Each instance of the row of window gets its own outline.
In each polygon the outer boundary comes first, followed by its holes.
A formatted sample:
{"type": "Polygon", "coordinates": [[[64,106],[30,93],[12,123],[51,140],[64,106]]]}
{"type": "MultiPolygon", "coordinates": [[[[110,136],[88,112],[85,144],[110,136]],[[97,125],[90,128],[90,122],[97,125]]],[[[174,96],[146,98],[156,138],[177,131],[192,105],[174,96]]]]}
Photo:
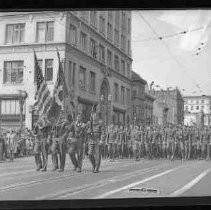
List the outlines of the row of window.
{"type": "MultiPolygon", "coordinates": [[[[6,99],[8,100],[4,99],[6,100],[1,100],[1,114],[6,115],[19,115],[20,113],[20,105],[19,100],[11,99],[6,99]]],[[[23,113],[25,114],[26,109],[25,108],[25,104],[24,102],[23,113]]]]}
{"type": "MultiPolygon", "coordinates": [[[[3,83],[8,84],[23,83],[24,62],[25,61],[5,61],[4,64],[4,78],[3,83]]],[[[47,81],[53,81],[53,59],[46,59],[44,60],[38,60],[38,63],[41,69],[43,69],[43,64],[45,67],[44,66],[45,71],[43,72],[44,74],[46,82],[47,81]]],[[[36,83],[36,71],[34,77],[36,83]]]]}
{"type": "MultiPolygon", "coordinates": [[[[115,28],[119,28],[120,26],[120,13],[121,15],[121,27],[122,31],[127,32],[129,35],[131,32],[131,20],[129,17],[126,21],[126,15],[125,11],[118,11],[112,12],[114,11],[108,11],[107,27],[108,33],[108,38],[110,34],[112,34],[113,17],[114,19],[115,28]]],[[[94,27],[94,28],[98,28],[97,27],[98,20],[97,11],[90,11],[90,25],[94,27]]],[[[99,17],[99,32],[104,34],[105,32],[106,23],[105,16],[102,14],[100,14],[99,17]]],[[[89,11],[81,11],[80,13],[80,17],[87,22],[88,22],[89,16],[89,11]]]]}
{"type": "Polygon", "coordinates": [[[202,103],[203,104],[207,101],[203,100],[189,100],[184,102],[187,104],[188,102],[188,104],[192,104],[195,103],[197,104],[202,103]]]}
{"type": "MultiPolygon", "coordinates": [[[[101,44],[97,45],[97,41],[92,38],[90,38],[89,43],[89,52],[92,57],[96,59],[98,59],[102,62],[107,64],[109,67],[113,68],[113,58],[114,60],[114,69],[119,72],[120,70],[120,60],[118,55],[114,55],[114,59],[111,50],[107,49],[101,44]],[[107,55],[107,60],[106,58],[107,55]]],[[[81,31],[80,34],[80,47],[83,52],[87,52],[88,50],[88,36],[85,32],[81,31]]],[[[75,26],[71,25],[70,30],[71,44],[75,46],[77,45],[77,29],[75,26]]],[[[121,59],[121,69],[124,76],[125,74],[125,61],[121,59]]],[[[127,64],[128,74],[129,77],[130,73],[129,75],[130,70],[130,66],[131,65],[127,64]]],[[[128,48],[130,48],[130,41],[128,41],[128,48]]],[[[124,37],[122,42],[124,43],[125,46],[125,39],[124,37]]]]}
{"type": "MultiPolygon", "coordinates": [[[[190,110],[194,110],[194,107],[195,107],[195,110],[199,110],[200,106],[195,106],[190,106],[190,110]]],[[[185,106],[185,110],[188,110],[189,108],[189,106],[185,106]]],[[[204,110],[204,106],[201,106],[201,110],[204,110]]]]}
{"type": "Polygon", "coordinates": [[[124,106],[127,103],[128,106],[131,100],[130,95],[130,89],[128,88],[124,89],[126,88],[123,86],[121,86],[121,90],[118,83],[114,83],[114,102],[119,102],[123,104],[124,106]],[[126,97],[128,98],[125,98],[125,94],[127,94],[126,97]],[[119,91],[121,91],[120,93],[119,95],[119,91]]]}
{"type": "MultiPolygon", "coordinates": [[[[7,44],[24,43],[25,39],[25,23],[22,23],[18,24],[7,24],[6,26],[5,43],[7,44]]],[[[37,22],[36,31],[36,42],[50,42],[54,40],[54,22],[52,21],[48,21],[50,22],[37,22]]]]}

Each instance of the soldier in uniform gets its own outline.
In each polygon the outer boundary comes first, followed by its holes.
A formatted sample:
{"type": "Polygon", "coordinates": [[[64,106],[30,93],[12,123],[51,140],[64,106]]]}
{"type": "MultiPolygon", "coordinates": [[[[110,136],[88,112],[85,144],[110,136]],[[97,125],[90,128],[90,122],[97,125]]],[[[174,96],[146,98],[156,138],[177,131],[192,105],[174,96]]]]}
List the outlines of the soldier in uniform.
{"type": "Polygon", "coordinates": [[[42,165],[41,171],[43,171],[43,172],[47,170],[48,157],[49,143],[50,134],[49,130],[50,132],[50,128],[51,127],[48,126],[44,127],[41,131],[41,145],[42,161],[43,164],[42,165]]]}
{"type": "Polygon", "coordinates": [[[123,156],[123,140],[124,136],[122,135],[124,135],[123,131],[123,127],[121,124],[120,126],[117,133],[117,146],[118,150],[117,148],[118,152],[118,158],[121,158],[122,160],[123,156]]]}
{"type": "Polygon", "coordinates": [[[207,145],[207,156],[206,160],[210,160],[211,158],[210,152],[211,146],[211,128],[209,128],[208,131],[207,145]]]}
{"type": "Polygon", "coordinates": [[[105,127],[103,122],[101,118],[102,118],[99,112],[98,113],[95,107],[92,111],[90,120],[87,124],[88,143],[88,154],[90,161],[92,165],[92,169],[93,173],[98,173],[99,171],[101,160],[101,149],[103,141],[105,141],[105,127]]]}
{"type": "Polygon", "coordinates": [[[131,139],[133,143],[133,152],[135,160],[138,161],[140,160],[140,133],[139,128],[138,126],[134,126],[131,132],[131,139]]]}
{"type": "Polygon", "coordinates": [[[73,121],[68,129],[69,129],[69,132],[67,140],[68,148],[68,153],[72,162],[74,166],[74,170],[78,171],[76,172],[81,172],[82,166],[84,142],[85,142],[85,125],[82,121],[81,115],[80,112],[77,116],[76,121],[73,121]]]}
{"type": "Polygon", "coordinates": [[[115,143],[117,132],[116,134],[115,128],[113,122],[108,128],[108,147],[109,157],[110,161],[114,161],[115,155],[115,143]]]}
{"type": "Polygon", "coordinates": [[[42,142],[41,141],[41,132],[38,127],[37,125],[34,129],[34,135],[35,139],[34,152],[35,157],[36,169],[38,171],[42,168],[42,164],[41,153],[42,152],[41,147],[42,142]]]}
{"type": "Polygon", "coordinates": [[[203,128],[201,134],[201,145],[202,143],[201,148],[201,159],[206,159],[206,153],[207,139],[208,137],[206,128],[203,128]]]}

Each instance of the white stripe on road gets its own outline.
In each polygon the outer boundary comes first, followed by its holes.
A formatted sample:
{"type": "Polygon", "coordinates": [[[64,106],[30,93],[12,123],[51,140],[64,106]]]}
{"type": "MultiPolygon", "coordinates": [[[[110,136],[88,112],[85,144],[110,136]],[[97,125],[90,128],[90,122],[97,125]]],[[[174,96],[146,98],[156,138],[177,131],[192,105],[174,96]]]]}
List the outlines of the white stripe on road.
{"type": "Polygon", "coordinates": [[[179,168],[183,167],[185,166],[179,166],[179,167],[165,171],[161,173],[155,175],[148,178],[146,178],[140,181],[132,183],[123,187],[119,188],[118,189],[107,192],[99,196],[95,197],[97,199],[101,199],[107,197],[123,190],[125,190],[135,186],[149,181],[162,176],[169,173],[174,171],[179,168]]]}
{"type": "Polygon", "coordinates": [[[34,169],[29,169],[31,170],[25,170],[14,172],[2,173],[1,172],[0,177],[9,176],[22,174],[29,173],[35,171],[34,169]]]}
{"type": "Polygon", "coordinates": [[[89,184],[85,184],[81,186],[74,188],[68,188],[64,190],[51,194],[46,195],[36,198],[38,200],[48,199],[50,198],[63,199],[76,194],[80,193],[84,191],[95,189],[109,184],[113,182],[117,182],[126,180],[132,178],[132,177],[142,175],[148,172],[152,172],[152,171],[161,169],[166,166],[170,166],[166,164],[162,164],[162,165],[155,166],[135,171],[121,175],[113,176],[115,177],[110,177],[106,179],[101,180],[97,182],[89,184]]]}
{"type": "Polygon", "coordinates": [[[204,177],[211,171],[211,169],[207,169],[194,179],[190,182],[184,186],[180,189],[174,192],[170,195],[171,197],[178,196],[182,194],[191,188],[195,185],[204,177]]]}

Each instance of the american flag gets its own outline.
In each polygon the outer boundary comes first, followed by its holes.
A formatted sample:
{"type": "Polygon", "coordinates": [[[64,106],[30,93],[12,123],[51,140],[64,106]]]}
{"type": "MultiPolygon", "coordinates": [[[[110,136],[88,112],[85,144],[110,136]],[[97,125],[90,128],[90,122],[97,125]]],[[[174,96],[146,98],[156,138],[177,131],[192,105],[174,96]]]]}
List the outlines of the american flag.
{"type": "Polygon", "coordinates": [[[37,59],[36,54],[34,51],[35,68],[36,76],[36,80],[37,90],[35,96],[35,98],[36,102],[34,106],[37,106],[37,109],[39,113],[39,118],[37,124],[40,128],[42,128],[49,124],[50,122],[47,118],[47,113],[49,109],[52,102],[52,98],[50,94],[50,92],[45,81],[42,71],[39,65],[37,59]]]}
{"type": "Polygon", "coordinates": [[[57,49],[57,54],[58,58],[59,66],[57,77],[57,81],[56,81],[53,94],[52,105],[48,113],[48,119],[50,119],[53,125],[54,124],[60,124],[64,121],[66,120],[66,110],[65,103],[64,103],[68,96],[68,91],[65,79],[65,77],[61,61],[60,60],[60,55],[57,49]]]}

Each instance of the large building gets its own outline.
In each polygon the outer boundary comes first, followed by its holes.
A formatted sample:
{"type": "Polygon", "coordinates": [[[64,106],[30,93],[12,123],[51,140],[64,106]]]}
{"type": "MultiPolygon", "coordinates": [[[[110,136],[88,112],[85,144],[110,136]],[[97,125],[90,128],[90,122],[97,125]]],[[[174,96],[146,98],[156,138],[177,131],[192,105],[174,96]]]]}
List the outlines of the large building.
{"type": "Polygon", "coordinates": [[[185,96],[184,99],[185,103],[184,104],[184,113],[185,111],[184,124],[187,125],[195,125],[199,126],[203,125],[210,126],[211,124],[211,96],[207,96],[204,95],[200,96],[185,96]]]}
{"type": "Polygon", "coordinates": [[[0,95],[1,111],[0,119],[2,127],[20,126],[21,117],[26,127],[32,128],[34,120],[34,115],[33,106],[34,102],[36,77],[34,69],[34,57],[33,50],[36,52],[39,64],[43,71],[45,79],[52,94],[58,70],[57,48],[62,60],[70,94],[74,95],[74,102],[76,107],[80,107],[83,111],[85,120],[89,119],[90,110],[94,104],[98,104],[100,99],[103,99],[104,112],[103,116],[107,122],[123,123],[131,121],[131,65],[132,61],[131,56],[131,11],[61,11],[0,13],[0,95]],[[23,113],[21,110],[20,102],[23,102],[23,113]]]}
{"type": "Polygon", "coordinates": [[[132,85],[132,103],[133,117],[135,117],[138,124],[142,124],[149,125],[153,123],[153,105],[155,98],[149,94],[148,85],[146,80],[145,80],[139,75],[136,72],[132,71],[132,77],[131,75],[132,85]]]}
{"type": "Polygon", "coordinates": [[[169,90],[152,90],[151,93],[156,99],[156,101],[155,103],[159,105],[164,104],[163,107],[162,105],[164,111],[166,112],[165,115],[167,115],[167,120],[166,118],[167,123],[176,124],[183,124],[184,118],[184,109],[183,111],[184,103],[183,98],[179,90],[176,88],[177,89],[169,90]]]}

